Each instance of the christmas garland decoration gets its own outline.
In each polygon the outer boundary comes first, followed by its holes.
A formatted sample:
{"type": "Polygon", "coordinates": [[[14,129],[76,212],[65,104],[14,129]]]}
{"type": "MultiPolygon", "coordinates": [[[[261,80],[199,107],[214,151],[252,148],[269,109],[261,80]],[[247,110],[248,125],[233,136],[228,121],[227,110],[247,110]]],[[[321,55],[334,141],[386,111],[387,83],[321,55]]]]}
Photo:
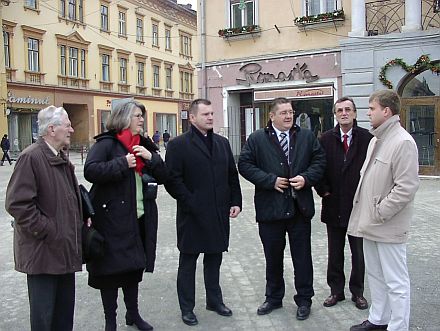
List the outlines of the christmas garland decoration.
{"type": "Polygon", "coordinates": [[[407,72],[415,73],[417,71],[423,68],[429,69],[430,70],[438,75],[440,74],[440,63],[434,64],[431,61],[428,55],[424,54],[425,55],[421,55],[414,65],[409,65],[400,58],[396,58],[386,63],[381,69],[379,75],[379,79],[382,83],[384,85],[391,89],[393,88],[391,81],[386,78],[386,72],[390,67],[398,65],[407,72]]]}

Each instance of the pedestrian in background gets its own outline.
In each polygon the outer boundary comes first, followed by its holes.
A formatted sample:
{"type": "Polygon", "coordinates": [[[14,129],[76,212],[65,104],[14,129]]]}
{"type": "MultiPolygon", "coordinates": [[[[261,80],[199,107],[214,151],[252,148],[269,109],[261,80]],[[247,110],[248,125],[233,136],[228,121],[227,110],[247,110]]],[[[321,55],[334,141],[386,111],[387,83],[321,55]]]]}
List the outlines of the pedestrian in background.
{"type": "MultiPolygon", "coordinates": [[[[326,168],[323,179],[314,187],[322,198],[321,221],[326,224],[328,243],[327,282],[331,291],[330,296],[326,298],[323,304],[326,307],[330,307],[345,299],[344,289],[345,285],[344,262],[344,253],[348,223],[353,204],[353,199],[360,177],[360,170],[364,162],[369,142],[373,136],[365,129],[357,126],[356,118],[357,112],[354,101],[349,97],[342,97],[335,102],[333,111],[337,124],[334,128],[323,133],[319,141],[326,154],[326,168]]],[[[363,297],[365,268],[362,245],[362,238],[347,235],[351,253],[351,273],[349,283],[349,288],[352,294],[351,299],[358,309],[368,309],[368,301],[363,297]]]]}
{"type": "Polygon", "coordinates": [[[2,138],[0,146],[3,152],[3,157],[2,157],[0,165],[3,166],[4,164],[5,159],[7,159],[10,165],[12,165],[12,162],[9,155],[10,146],[10,142],[7,134],[4,134],[3,138],[2,138]]]}
{"type": "Polygon", "coordinates": [[[159,152],[160,150],[160,135],[159,131],[155,131],[155,133],[153,135],[152,139],[155,145],[157,146],[159,152]]]}
{"type": "Polygon", "coordinates": [[[167,191],[177,200],[177,245],[180,252],[177,280],[177,291],[183,322],[188,325],[195,325],[199,323],[193,311],[195,306],[195,278],[196,264],[200,253],[204,253],[204,277],[206,293],[206,309],[214,311],[223,316],[232,316],[232,311],[224,304],[221,288],[219,282],[222,259],[222,253],[228,250],[230,229],[229,218],[236,218],[241,210],[242,198],[238,174],[228,140],[218,135],[213,133],[213,110],[210,101],[205,99],[197,99],[192,102],[189,110],[191,126],[188,131],[169,142],[166,158],[166,163],[172,176],[166,187],[167,191]]]}
{"type": "Polygon", "coordinates": [[[168,141],[169,141],[171,136],[170,135],[166,129],[163,134],[163,139],[165,151],[167,149],[168,141]]]}
{"type": "Polygon", "coordinates": [[[348,234],[354,236],[363,238],[363,245],[366,268],[371,296],[371,305],[368,318],[362,324],[351,326],[350,331],[386,330],[391,331],[404,331],[409,329],[410,303],[410,282],[406,260],[406,250],[410,223],[413,216],[415,194],[419,187],[417,146],[413,138],[400,124],[400,98],[396,92],[389,90],[376,91],[370,96],[368,116],[372,127],[371,132],[374,136],[369,144],[366,158],[360,173],[361,177],[354,197],[353,208],[349,221],[348,234]]]}
{"type": "Polygon", "coordinates": [[[26,273],[29,298],[31,331],[64,331],[73,329],[74,304],[75,300],[75,278],[74,273],[82,270],[81,233],[82,219],[81,204],[78,185],[74,172],[74,168],[62,149],[69,145],[71,135],[74,131],[66,111],[61,107],[50,106],[38,112],[38,121],[39,139],[33,144],[23,150],[17,161],[6,191],[6,210],[15,218],[14,231],[14,248],[15,270],[26,273]]]}
{"type": "Polygon", "coordinates": [[[84,168],[85,179],[93,184],[90,193],[95,212],[93,223],[95,228],[105,239],[104,255],[101,259],[93,260],[86,265],[89,275],[88,283],[92,287],[100,290],[105,316],[105,331],[112,331],[117,329],[116,316],[118,289],[122,288],[126,309],[125,320],[127,325],[136,325],[139,330],[150,330],[154,328],[140,316],[138,306],[138,285],[142,280],[144,271],[153,272],[155,263],[158,222],[157,206],[155,201],[157,194],[157,184],[163,183],[167,178],[166,168],[154,144],[140,134],[143,130],[145,107],[137,101],[129,101],[117,105],[110,114],[106,127],[108,131],[95,137],[97,142],[90,149],[84,168]]]}
{"type": "Polygon", "coordinates": [[[266,127],[252,133],[243,148],[239,158],[238,168],[242,176],[255,185],[255,192],[254,201],[260,237],[263,245],[266,262],[266,282],[265,301],[257,310],[258,315],[269,314],[274,309],[282,307],[282,302],[285,292],[285,284],[283,274],[284,251],[286,244],[286,233],[288,234],[291,254],[294,270],[295,286],[297,293],[293,298],[298,307],[296,315],[297,320],[306,320],[309,316],[314,293],[313,286],[313,271],[311,251],[311,220],[315,212],[312,188],[322,177],[325,167],[325,155],[317,139],[311,130],[294,125],[294,112],[291,104],[286,98],[276,98],[270,105],[270,119],[266,127]]]}

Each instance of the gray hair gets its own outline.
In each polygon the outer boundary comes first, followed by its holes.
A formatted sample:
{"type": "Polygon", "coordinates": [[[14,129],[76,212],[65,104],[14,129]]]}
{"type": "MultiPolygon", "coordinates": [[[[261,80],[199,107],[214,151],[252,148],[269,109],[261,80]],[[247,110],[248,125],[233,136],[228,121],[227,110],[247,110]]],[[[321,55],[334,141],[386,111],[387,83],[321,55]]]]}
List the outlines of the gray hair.
{"type": "Polygon", "coordinates": [[[63,107],[56,107],[52,105],[43,109],[38,112],[38,117],[37,121],[38,125],[38,134],[41,138],[47,134],[48,127],[51,125],[57,126],[62,125],[62,116],[68,116],[68,114],[63,107]]]}
{"type": "Polygon", "coordinates": [[[145,115],[146,110],[144,105],[139,102],[134,100],[130,100],[130,101],[119,103],[112,110],[106,124],[106,130],[114,130],[119,132],[130,127],[131,122],[131,118],[133,115],[135,109],[137,108],[141,109],[143,115],[145,115]]]}

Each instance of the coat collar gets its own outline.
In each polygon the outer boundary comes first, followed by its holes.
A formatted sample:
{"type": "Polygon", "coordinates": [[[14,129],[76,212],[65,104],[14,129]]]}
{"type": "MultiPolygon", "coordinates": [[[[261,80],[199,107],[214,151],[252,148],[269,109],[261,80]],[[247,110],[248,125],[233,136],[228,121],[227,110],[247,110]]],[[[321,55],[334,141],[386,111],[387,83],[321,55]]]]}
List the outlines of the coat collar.
{"type": "Polygon", "coordinates": [[[388,119],[378,127],[376,129],[372,128],[369,132],[374,135],[377,139],[385,139],[391,130],[392,132],[393,128],[395,128],[399,126],[400,126],[400,118],[398,114],[394,115],[388,119]]]}
{"type": "Polygon", "coordinates": [[[59,155],[54,155],[53,151],[50,149],[45,140],[41,137],[34,143],[36,144],[40,147],[44,155],[47,159],[49,163],[50,164],[54,166],[68,163],[68,160],[66,155],[63,150],[60,150],[59,155]]]}
{"type": "MultiPolygon", "coordinates": [[[[211,157],[212,156],[206,145],[199,136],[200,132],[198,133],[196,132],[197,128],[196,128],[191,125],[189,129],[190,137],[191,140],[193,144],[203,152],[207,157],[211,157]]],[[[215,143],[214,134],[212,132],[207,134],[212,134],[212,147],[214,153],[215,143]]]]}

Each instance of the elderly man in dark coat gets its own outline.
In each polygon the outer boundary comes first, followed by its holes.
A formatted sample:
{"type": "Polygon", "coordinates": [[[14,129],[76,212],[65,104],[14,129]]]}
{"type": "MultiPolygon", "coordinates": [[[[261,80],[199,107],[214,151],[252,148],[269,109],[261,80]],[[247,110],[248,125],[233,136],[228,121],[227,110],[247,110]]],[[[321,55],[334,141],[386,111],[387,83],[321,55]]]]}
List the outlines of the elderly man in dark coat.
{"type": "MultiPolygon", "coordinates": [[[[342,97],[335,102],[333,110],[338,124],[332,129],[324,133],[319,140],[326,153],[327,166],[323,180],[314,188],[322,198],[322,204],[321,221],[327,225],[328,243],[328,253],[327,282],[331,291],[330,296],[326,298],[323,304],[326,307],[330,307],[345,299],[344,290],[345,285],[344,264],[344,255],[345,239],[349,220],[353,204],[353,198],[359,181],[361,168],[365,159],[369,142],[372,137],[368,130],[357,126],[356,119],[356,107],[353,100],[348,97],[342,97]]],[[[349,283],[349,288],[352,294],[352,300],[358,309],[368,309],[367,300],[363,297],[365,268],[362,245],[362,239],[348,235],[348,239],[350,247],[352,268],[349,283]]]]}
{"type": "Polygon", "coordinates": [[[14,248],[15,270],[27,274],[27,280],[30,308],[30,330],[47,331],[73,330],[73,323],[75,296],[75,278],[74,273],[82,269],[81,229],[82,225],[82,211],[78,185],[73,166],[62,149],[70,144],[70,138],[74,131],[66,111],[61,107],[50,106],[38,112],[38,121],[39,139],[23,151],[19,157],[7,188],[5,205],[7,211],[15,218],[14,233],[14,248]]]}
{"type": "Polygon", "coordinates": [[[204,274],[206,294],[206,309],[214,311],[223,316],[231,316],[232,312],[223,302],[222,294],[219,282],[219,275],[222,258],[222,252],[227,251],[229,243],[229,218],[236,218],[241,210],[242,199],[238,176],[231,149],[227,139],[213,133],[213,113],[211,102],[205,99],[198,99],[193,101],[190,107],[190,115],[191,127],[189,131],[169,142],[166,157],[166,162],[172,178],[166,186],[167,191],[177,200],[177,244],[180,254],[177,281],[177,290],[183,322],[188,325],[196,325],[198,321],[193,311],[195,304],[195,277],[196,263],[200,253],[204,253],[204,274]]]}

